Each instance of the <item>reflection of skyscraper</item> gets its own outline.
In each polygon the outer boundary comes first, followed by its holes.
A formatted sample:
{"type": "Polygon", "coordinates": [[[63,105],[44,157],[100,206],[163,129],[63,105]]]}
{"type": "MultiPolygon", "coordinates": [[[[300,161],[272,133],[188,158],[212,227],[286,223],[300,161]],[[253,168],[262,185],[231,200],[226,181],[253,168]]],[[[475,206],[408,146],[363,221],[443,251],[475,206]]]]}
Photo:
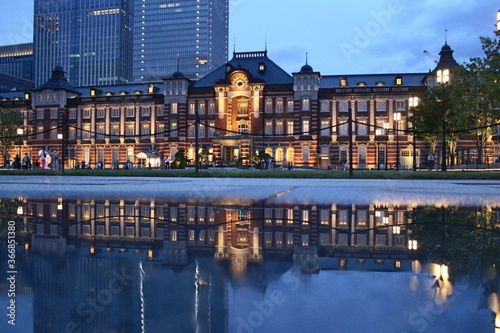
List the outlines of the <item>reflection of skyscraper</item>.
{"type": "Polygon", "coordinates": [[[117,0],[82,0],[78,1],[66,0],[51,1],[47,0],[35,0],[34,9],[34,33],[35,81],[38,86],[44,83],[50,76],[50,70],[57,65],[62,66],[67,72],[69,82],[76,86],[100,85],[126,83],[132,78],[132,18],[133,2],[117,0]]]}
{"type": "Polygon", "coordinates": [[[89,257],[79,254],[75,256],[69,254],[64,258],[54,258],[35,255],[32,268],[34,285],[33,317],[35,332],[64,332],[69,326],[80,332],[140,332],[141,323],[140,319],[141,300],[139,296],[140,280],[139,262],[129,257],[119,259],[115,258],[89,257]]]}
{"type": "Polygon", "coordinates": [[[181,0],[169,2],[162,0],[135,0],[134,33],[134,81],[148,81],[161,80],[175,72],[179,61],[180,69],[186,77],[193,79],[199,78],[226,62],[228,49],[228,0],[181,0]]]}

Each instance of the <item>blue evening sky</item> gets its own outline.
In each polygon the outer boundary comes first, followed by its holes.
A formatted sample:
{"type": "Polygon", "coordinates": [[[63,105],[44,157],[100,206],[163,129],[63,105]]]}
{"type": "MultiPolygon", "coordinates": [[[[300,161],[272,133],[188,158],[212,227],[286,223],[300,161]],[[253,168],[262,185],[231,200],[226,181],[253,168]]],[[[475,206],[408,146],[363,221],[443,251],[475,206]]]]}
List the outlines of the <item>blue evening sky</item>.
{"type": "MultiPolygon", "coordinates": [[[[323,75],[340,74],[351,74],[425,72],[434,67],[434,63],[422,50],[428,50],[436,59],[445,39],[445,30],[447,29],[448,43],[455,51],[455,57],[459,63],[482,54],[478,36],[492,36],[497,13],[500,8],[499,0],[448,0],[444,1],[430,0],[411,1],[405,0],[254,0],[230,0],[229,36],[230,58],[234,49],[238,52],[263,50],[267,41],[268,56],[289,73],[299,71],[308,52],[309,64],[323,75]]],[[[1,1],[0,46],[32,41],[33,0],[1,1]]]]}

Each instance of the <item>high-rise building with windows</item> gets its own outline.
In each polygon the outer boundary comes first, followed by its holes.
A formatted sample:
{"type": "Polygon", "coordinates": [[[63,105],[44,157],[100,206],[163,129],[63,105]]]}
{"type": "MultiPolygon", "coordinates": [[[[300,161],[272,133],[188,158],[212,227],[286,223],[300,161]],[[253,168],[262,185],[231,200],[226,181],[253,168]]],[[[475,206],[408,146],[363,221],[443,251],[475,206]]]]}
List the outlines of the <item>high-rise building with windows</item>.
{"type": "Polygon", "coordinates": [[[50,70],[56,66],[60,66],[66,70],[68,79],[71,84],[78,86],[105,85],[126,83],[132,79],[132,67],[133,33],[132,34],[134,0],[34,0],[34,46],[35,80],[37,85],[44,83],[51,75],[50,70]]]}
{"type": "Polygon", "coordinates": [[[135,0],[134,35],[134,82],[156,81],[169,76],[179,68],[186,77],[192,79],[200,78],[227,61],[228,49],[228,0],[135,0]]]}

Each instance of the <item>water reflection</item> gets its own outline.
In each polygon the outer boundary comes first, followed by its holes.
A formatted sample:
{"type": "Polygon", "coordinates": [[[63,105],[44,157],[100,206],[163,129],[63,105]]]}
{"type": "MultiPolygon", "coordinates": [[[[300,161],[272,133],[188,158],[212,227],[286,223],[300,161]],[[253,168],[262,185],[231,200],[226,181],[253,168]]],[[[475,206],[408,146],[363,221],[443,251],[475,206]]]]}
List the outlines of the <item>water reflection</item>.
{"type": "Polygon", "coordinates": [[[465,328],[483,332],[498,332],[499,297],[500,207],[428,207],[378,203],[362,205],[250,202],[203,202],[146,200],[56,199],[19,199],[1,201],[2,221],[16,221],[19,317],[25,317],[23,332],[281,332],[297,331],[348,332],[359,331],[388,332],[458,331],[465,328]],[[376,328],[356,319],[362,315],[376,319],[376,328]],[[466,323],[459,313],[464,311],[469,312],[466,323]]]}

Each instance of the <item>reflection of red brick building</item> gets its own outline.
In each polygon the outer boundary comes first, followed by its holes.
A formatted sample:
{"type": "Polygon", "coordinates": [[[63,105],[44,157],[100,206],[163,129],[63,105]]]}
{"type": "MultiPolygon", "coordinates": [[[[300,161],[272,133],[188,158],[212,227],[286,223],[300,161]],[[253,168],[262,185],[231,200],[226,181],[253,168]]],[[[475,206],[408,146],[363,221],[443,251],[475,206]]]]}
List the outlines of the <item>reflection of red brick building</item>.
{"type": "Polygon", "coordinates": [[[301,254],[328,256],[351,251],[365,252],[369,251],[409,255],[408,242],[411,238],[406,225],[411,222],[406,214],[410,208],[387,206],[349,206],[302,204],[291,204],[271,205],[263,202],[245,203],[192,204],[185,202],[168,202],[131,200],[62,200],[54,202],[30,201],[21,203],[24,212],[28,214],[24,219],[24,234],[28,243],[32,240],[32,250],[50,252],[47,247],[56,239],[60,249],[66,250],[66,242],[77,243],[87,248],[90,254],[106,251],[128,252],[133,251],[150,259],[161,260],[171,264],[187,263],[189,251],[209,252],[217,259],[230,261],[235,274],[243,272],[248,262],[261,262],[267,256],[301,254]]]}
{"type": "MultiPolygon", "coordinates": [[[[75,88],[68,84],[60,67],[54,69],[52,77],[43,85],[31,93],[13,92],[2,93],[0,107],[20,108],[26,112],[25,126],[32,135],[13,151],[35,155],[41,148],[61,150],[63,141],[57,135],[64,134],[66,167],[74,167],[76,162],[86,161],[86,166],[94,167],[101,161],[104,168],[117,168],[128,161],[136,167],[159,166],[163,158],[172,157],[179,149],[184,149],[189,159],[195,159],[196,136],[198,140],[201,164],[220,162],[226,165],[252,164],[249,158],[252,152],[264,151],[274,158],[276,165],[316,166],[323,167],[345,165],[349,157],[349,131],[347,122],[352,114],[353,126],[353,165],[358,168],[375,168],[395,165],[398,154],[401,168],[412,168],[414,152],[418,165],[426,163],[428,144],[402,132],[411,126],[408,121],[410,107],[418,102],[417,96],[429,86],[435,85],[436,73],[344,75],[322,75],[307,64],[291,75],[285,72],[267,56],[267,51],[235,53],[229,62],[197,81],[191,81],[178,71],[162,82],[94,87],[75,88]]],[[[436,68],[455,65],[451,48],[446,44],[440,53],[441,59],[436,68]]],[[[462,140],[456,149],[461,150],[473,148],[473,140],[462,140]]],[[[487,154],[498,152],[499,146],[493,146],[494,136],[487,149],[487,154]]]]}

